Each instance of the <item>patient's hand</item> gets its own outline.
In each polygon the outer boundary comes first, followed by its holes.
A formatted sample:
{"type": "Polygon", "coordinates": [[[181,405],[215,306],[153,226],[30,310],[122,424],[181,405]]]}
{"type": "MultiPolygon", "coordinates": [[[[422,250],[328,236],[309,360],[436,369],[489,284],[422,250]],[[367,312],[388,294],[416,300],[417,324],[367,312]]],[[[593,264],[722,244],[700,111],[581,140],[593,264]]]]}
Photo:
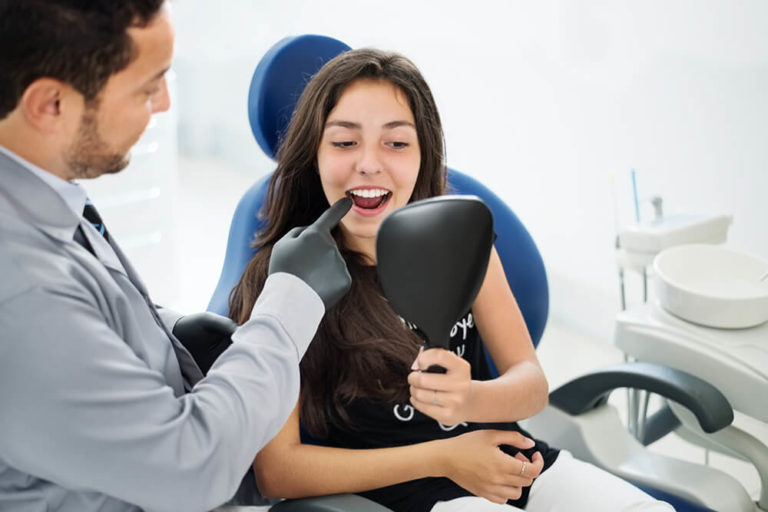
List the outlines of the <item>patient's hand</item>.
{"type": "Polygon", "coordinates": [[[454,425],[469,419],[470,414],[472,387],[471,371],[470,364],[464,359],[450,351],[438,348],[421,351],[412,366],[408,381],[410,385],[410,401],[416,409],[445,425],[454,425]],[[423,371],[434,365],[440,366],[446,369],[446,373],[431,373],[423,371]]]}
{"type": "Polygon", "coordinates": [[[446,444],[445,454],[447,458],[445,476],[472,493],[496,503],[504,503],[508,500],[520,498],[523,488],[531,485],[534,478],[538,477],[543,467],[543,458],[539,452],[535,452],[531,460],[519,453],[514,456],[507,455],[498,446],[504,444],[522,449],[534,447],[534,442],[518,432],[493,430],[478,430],[440,441],[446,444]]]}

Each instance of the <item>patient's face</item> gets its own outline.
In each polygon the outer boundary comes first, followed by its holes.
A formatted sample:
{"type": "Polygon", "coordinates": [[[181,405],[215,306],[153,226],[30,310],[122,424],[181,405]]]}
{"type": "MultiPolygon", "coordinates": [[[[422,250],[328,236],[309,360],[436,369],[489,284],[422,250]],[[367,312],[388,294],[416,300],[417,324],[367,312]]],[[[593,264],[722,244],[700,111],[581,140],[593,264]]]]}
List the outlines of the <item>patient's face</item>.
{"type": "Polygon", "coordinates": [[[324,192],[330,204],[345,196],[351,196],[354,206],[340,223],[347,247],[362,252],[375,262],[375,239],[380,222],[390,213],[408,203],[417,180],[421,159],[414,118],[406,97],[399,88],[387,81],[365,79],[353,82],[345,90],[327,119],[317,156],[319,173],[324,192]]]}

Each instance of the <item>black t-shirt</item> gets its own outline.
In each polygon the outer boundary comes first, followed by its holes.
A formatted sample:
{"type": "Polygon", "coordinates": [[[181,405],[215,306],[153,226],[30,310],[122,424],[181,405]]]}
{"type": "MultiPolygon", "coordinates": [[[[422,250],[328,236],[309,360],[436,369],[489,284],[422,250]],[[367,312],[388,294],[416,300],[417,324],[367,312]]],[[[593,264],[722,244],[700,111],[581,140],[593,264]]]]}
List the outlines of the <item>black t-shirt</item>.
{"type": "MultiPolygon", "coordinates": [[[[533,438],[515,423],[463,423],[453,426],[445,426],[416,410],[409,404],[383,403],[360,399],[351,403],[346,409],[355,427],[349,428],[329,425],[329,437],[321,442],[330,446],[357,449],[381,448],[408,445],[438,439],[446,438],[481,429],[517,430],[527,437],[533,438]]],[[[473,494],[446,478],[424,478],[369,491],[360,494],[398,512],[427,512],[439,501],[444,501],[473,494]]],[[[450,350],[467,360],[471,365],[472,378],[478,380],[489,380],[491,375],[479,334],[474,324],[472,313],[468,312],[451,330],[450,350]]],[[[560,452],[543,442],[536,439],[535,447],[521,451],[530,459],[535,451],[541,452],[544,460],[544,470],[551,467],[560,452]]],[[[528,498],[529,488],[524,488],[521,498],[507,503],[519,507],[524,507],[528,498]]],[[[519,450],[512,447],[501,447],[512,456],[519,450]]]]}

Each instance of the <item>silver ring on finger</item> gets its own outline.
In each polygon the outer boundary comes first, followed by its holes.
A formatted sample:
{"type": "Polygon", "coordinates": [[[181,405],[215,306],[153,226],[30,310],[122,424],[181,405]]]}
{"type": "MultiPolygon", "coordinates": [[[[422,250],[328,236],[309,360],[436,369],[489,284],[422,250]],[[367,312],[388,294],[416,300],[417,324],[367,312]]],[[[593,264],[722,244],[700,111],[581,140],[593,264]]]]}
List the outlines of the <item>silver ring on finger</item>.
{"type": "Polygon", "coordinates": [[[523,477],[524,475],[527,464],[527,462],[526,461],[522,461],[521,470],[520,468],[519,476],[523,477]]]}
{"type": "Polygon", "coordinates": [[[437,397],[437,390],[434,390],[434,397],[431,405],[438,406],[440,405],[438,400],[437,397]]]}

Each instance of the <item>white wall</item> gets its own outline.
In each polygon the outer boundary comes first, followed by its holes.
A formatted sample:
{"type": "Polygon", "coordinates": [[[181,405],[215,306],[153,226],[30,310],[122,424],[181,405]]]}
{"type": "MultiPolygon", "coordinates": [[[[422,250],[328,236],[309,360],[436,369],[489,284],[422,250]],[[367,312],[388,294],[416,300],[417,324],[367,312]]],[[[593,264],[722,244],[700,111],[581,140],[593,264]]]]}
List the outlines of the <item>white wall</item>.
{"type": "Polygon", "coordinates": [[[187,156],[220,158],[253,173],[254,179],[272,168],[251,137],[246,114],[246,96],[252,72],[261,55],[283,36],[310,33],[333,35],[354,47],[373,46],[402,52],[419,64],[435,94],[445,127],[449,166],[468,172],[492,187],[514,208],[539,244],[551,277],[553,316],[604,341],[610,337],[619,294],[612,248],[616,225],[633,221],[629,169],[637,169],[641,198],[662,195],[667,210],[734,214],[728,245],[768,258],[768,22],[768,2],[728,0],[627,1],[611,0],[444,1],[236,0],[176,0],[174,5],[177,34],[179,133],[182,152],[187,156]]]}

